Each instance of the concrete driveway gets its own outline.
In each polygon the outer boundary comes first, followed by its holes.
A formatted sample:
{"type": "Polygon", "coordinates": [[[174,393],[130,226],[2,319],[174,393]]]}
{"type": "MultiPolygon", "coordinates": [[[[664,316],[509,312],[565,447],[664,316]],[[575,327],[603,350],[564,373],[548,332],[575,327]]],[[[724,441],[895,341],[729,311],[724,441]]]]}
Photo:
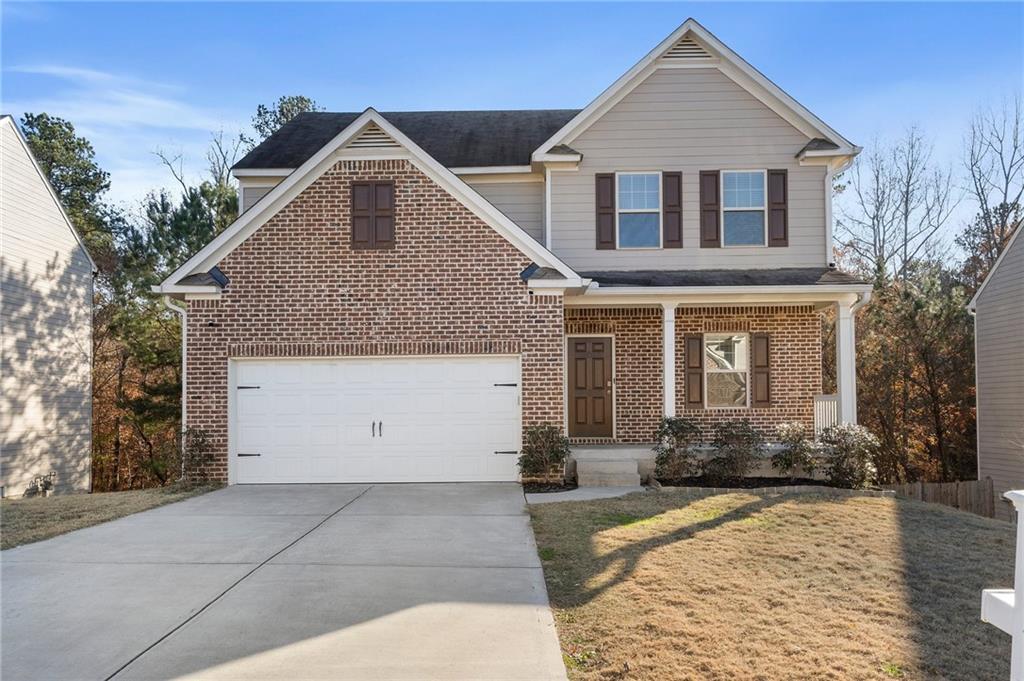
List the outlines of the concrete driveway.
{"type": "Polygon", "coordinates": [[[0,663],[3,679],[82,679],[565,679],[565,673],[521,487],[499,484],[236,486],[0,554],[2,565],[2,619],[0,663]]]}

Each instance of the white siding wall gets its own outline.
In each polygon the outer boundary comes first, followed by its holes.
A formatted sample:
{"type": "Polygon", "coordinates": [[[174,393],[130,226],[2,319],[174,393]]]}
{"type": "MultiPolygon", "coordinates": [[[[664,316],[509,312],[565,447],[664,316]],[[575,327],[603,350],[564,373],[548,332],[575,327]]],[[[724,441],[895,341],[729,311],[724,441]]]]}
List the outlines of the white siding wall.
{"type": "Polygon", "coordinates": [[[89,490],[91,470],[91,421],[92,283],[91,264],[61,214],[9,121],[0,120],[0,327],[0,481],[7,496],[21,495],[34,476],[57,472],[57,489],[89,490]]]}
{"type": "Polygon", "coordinates": [[[1011,519],[1011,506],[1000,498],[1007,489],[1024,489],[1024,339],[1024,238],[1019,236],[1005,254],[976,303],[976,345],[977,361],[979,477],[992,477],[997,498],[996,505],[997,517],[1011,519]]]}
{"type": "Polygon", "coordinates": [[[552,172],[553,251],[576,269],[709,268],[776,268],[826,265],[824,167],[801,167],[794,157],[809,139],[715,68],[701,69],[661,69],[654,73],[569,144],[584,155],[578,172],[552,172]],[[788,168],[789,172],[789,246],[780,248],[699,249],[698,179],[700,170],[736,169],[788,168]],[[683,172],[683,249],[662,250],[595,250],[595,173],[637,170],[674,170],[683,172]]]}
{"type": "Polygon", "coordinates": [[[492,182],[474,181],[472,176],[464,176],[463,179],[486,199],[526,231],[538,242],[543,243],[544,217],[544,181],[492,182]]]}

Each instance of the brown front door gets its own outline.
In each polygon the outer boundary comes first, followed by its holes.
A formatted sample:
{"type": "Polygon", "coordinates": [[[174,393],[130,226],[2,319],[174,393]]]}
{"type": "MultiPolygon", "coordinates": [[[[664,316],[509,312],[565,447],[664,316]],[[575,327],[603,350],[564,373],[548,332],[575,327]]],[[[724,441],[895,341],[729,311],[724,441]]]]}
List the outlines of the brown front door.
{"type": "Polygon", "coordinates": [[[574,437],[608,437],[613,437],[612,405],[612,338],[585,338],[568,338],[569,436],[574,437]]]}

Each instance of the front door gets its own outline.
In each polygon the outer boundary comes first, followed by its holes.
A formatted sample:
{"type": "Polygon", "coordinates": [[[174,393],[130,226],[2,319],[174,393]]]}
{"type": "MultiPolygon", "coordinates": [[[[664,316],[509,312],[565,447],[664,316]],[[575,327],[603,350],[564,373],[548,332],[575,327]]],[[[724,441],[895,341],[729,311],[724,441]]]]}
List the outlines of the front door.
{"type": "Polygon", "coordinates": [[[568,339],[569,437],[588,437],[609,438],[613,437],[612,374],[612,339],[608,337],[574,337],[568,339]]]}

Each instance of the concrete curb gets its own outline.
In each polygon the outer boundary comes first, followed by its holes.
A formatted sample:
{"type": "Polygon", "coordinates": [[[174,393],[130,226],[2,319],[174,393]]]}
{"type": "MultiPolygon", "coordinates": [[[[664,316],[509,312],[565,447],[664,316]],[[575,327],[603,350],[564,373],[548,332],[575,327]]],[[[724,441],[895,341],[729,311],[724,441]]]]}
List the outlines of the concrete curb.
{"type": "Polygon", "coordinates": [[[810,494],[840,497],[896,497],[895,492],[888,490],[859,490],[833,487],[822,485],[791,485],[755,488],[724,488],[661,486],[654,491],[661,492],[671,492],[682,493],[688,496],[697,496],[701,497],[735,493],[746,493],[758,496],[802,495],[810,494]]]}

